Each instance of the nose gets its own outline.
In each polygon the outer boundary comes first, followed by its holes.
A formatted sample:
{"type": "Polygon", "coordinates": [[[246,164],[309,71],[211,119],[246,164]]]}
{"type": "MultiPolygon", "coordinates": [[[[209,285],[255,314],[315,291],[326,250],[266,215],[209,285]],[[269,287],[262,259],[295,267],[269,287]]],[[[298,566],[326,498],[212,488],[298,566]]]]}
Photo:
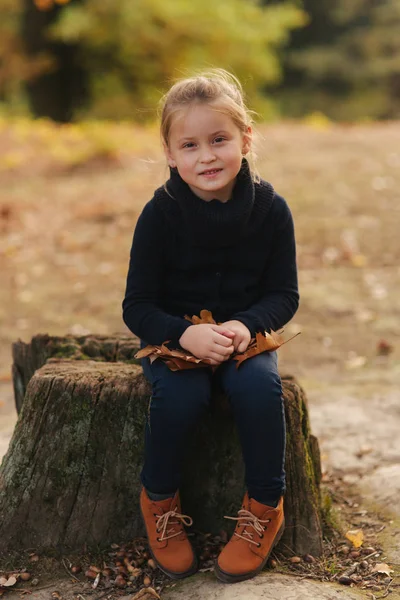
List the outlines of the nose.
{"type": "Polygon", "coordinates": [[[215,154],[210,147],[205,147],[201,149],[200,158],[200,162],[203,163],[209,163],[214,161],[216,157],[215,154]]]}

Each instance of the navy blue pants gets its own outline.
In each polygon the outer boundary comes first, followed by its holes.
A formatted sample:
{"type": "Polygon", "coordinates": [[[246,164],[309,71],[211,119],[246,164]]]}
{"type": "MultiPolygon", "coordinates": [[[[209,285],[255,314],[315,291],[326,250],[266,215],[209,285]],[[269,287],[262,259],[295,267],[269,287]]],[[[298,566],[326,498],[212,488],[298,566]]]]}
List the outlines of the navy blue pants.
{"type": "Polygon", "coordinates": [[[284,492],[285,486],[284,458],[285,454],[285,423],[281,381],[278,373],[276,352],[259,354],[247,360],[237,369],[235,360],[224,361],[214,373],[208,367],[173,372],[159,359],[150,364],[149,358],[142,359],[144,373],[152,386],[152,395],[145,433],[145,455],[141,478],[144,487],[151,492],[159,494],[173,493],[180,487],[181,465],[186,443],[193,428],[210,403],[212,377],[226,393],[232,408],[241,443],[245,469],[245,483],[250,496],[263,504],[274,504],[284,492]]]}

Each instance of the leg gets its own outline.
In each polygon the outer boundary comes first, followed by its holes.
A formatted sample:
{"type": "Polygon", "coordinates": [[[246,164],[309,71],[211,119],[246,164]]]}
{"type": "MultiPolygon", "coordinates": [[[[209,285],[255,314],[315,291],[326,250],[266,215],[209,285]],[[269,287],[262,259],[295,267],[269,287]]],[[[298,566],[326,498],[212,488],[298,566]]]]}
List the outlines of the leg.
{"type": "Polygon", "coordinates": [[[218,369],[216,374],[231,403],[240,436],[246,473],[246,485],[250,497],[270,506],[276,506],[285,488],[284,460],[285,456],[285,423],[281,381],[278,373],[276,352],[260,354],[246,361],[237,369],[235,361],[229,360],[218,369]]]}
{"type": "Polygon", "coordinates": [[[149,407],[145,433],[145,455],[141,478],[144,487],[152,493],[174,495],[180,484],[181,465],[186,441],[190,432],[209,403],[210,399],[210,391],[211,371],[205,368],[172,372],[161,360],[157,360],[152,363],[147,358],[142,360],[143,369],[146,377],[152,385],[152,394],[149,407]]]}
{"type": "Polygon", "coordinates": [[[152,363],[147,358],[142,360],[144,374],[152,385],[152,393],[148,412],[145,435],[145,458],[141,476],[143,487],[140,498],[140,505],[149,543],[150,550],[159,568],[171,578],[178,579],[188,576],[197,570],[197,560],[183,525],[191,526],[192,520],[189,516],[182,514],[178,489],[180,482],[181,462],[188,435],[200,415],[207,406],[210,398],[210,369],[201,369],[173,372],[159,359],[152,363]]]}
{"type": "Polygon", "coordinates": [[[217,371],[223,388],[227,393],[233,409],[241,441],[246,470],[246,481],[247,491],[237,517],[233,518],[237,523],[234,534],[217,559],[215,566],[216,576],[222,581],[231,583],[246,580],[260,572],[266,563],[273,548],[279,540],[284,530],[283,494],[285,483],[284,465],[285,447],[285,424],[281,383],[277,368],[277,360],[276,353],[264,353],[245,361],[237,371],[235,361],[230,360],[217,371]]]}

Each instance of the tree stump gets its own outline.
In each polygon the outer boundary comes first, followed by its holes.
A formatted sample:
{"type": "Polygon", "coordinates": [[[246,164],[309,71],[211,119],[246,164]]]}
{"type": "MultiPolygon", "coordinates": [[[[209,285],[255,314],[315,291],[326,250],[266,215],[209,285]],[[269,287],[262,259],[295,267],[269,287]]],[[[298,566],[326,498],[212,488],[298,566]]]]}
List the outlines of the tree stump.
{"type": "Polygon", "coordinates": [[[133,358],[140,346],[139,339],[131,335],[125,335],[117,334],[109,336],[91,335],[79,336],[69,335],[61,337],[44,334],[38,334],[32,338],[30,343],[25,343],[20,340],[12,345],[12,352],[13,360],[12,373],[16,410],[19,415],[28,384],[35,371],[45,364],[49,358],[68,358],[78,360],[91,360],[111,362],[121,361],[139,365],[141,361],[133,358]]]}
{"type": "MultiPolygon", "coordinates": [[[[138,506],[140,487],[139,475],[143,458],[143,433],[151,390],[139,365],[89,360],[61,360],[52,358],[38,370],[29,381],[21,412],[7,453],[0,467],[0,552],[33,547],[42,552],[56,549],[61,552],[125,541],[144,533],[138,506]]],[[[212,410],[199,425],[188,452],[181,492],[184,512],[193,516],[196,530],[216,532],[230,527],[223,515],[235,515],[242,501],[244,472],[239,441],[232,415],[226,412],[226,405],[216,398],[212,410]]],[[[283,382],[288,436],[286,457],[287,491],[285,498],[286,530],[279,549],[299,554],[310,553],[316,556],[321,553],[322,541],[319,487],[320,479],[320,462],[317,440],[310,433],[305,395],[293,378],[284,377],[283,382]]]]}

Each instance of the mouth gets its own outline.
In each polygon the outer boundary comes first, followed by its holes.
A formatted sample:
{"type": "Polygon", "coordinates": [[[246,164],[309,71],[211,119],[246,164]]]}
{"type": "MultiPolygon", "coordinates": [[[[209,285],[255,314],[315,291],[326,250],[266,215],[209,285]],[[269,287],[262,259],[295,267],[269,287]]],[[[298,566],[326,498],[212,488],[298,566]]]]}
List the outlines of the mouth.
{"type": "Polygon", "coordinates": [[[216,169],[216,168],[213,169],[209,169],[204,171],[200,173],[200,175],[207,176],[213,176],[217,174],[223,170],[220,168],[216,169]]]}

